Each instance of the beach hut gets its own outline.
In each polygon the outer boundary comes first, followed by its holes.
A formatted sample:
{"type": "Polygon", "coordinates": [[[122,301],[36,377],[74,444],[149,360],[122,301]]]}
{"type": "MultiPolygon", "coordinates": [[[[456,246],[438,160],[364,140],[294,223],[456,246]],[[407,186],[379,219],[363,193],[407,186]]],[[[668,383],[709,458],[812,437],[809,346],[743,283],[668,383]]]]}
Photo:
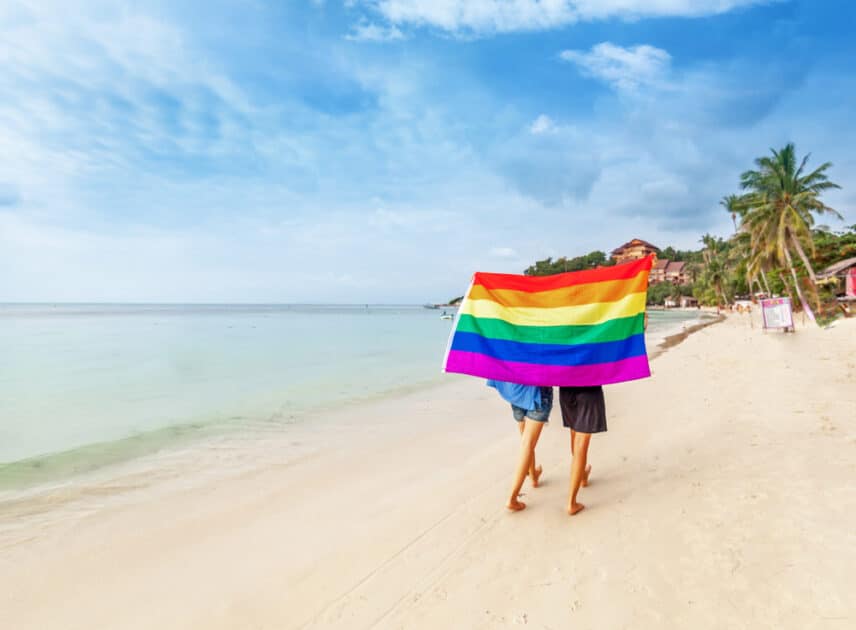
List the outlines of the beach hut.
{"type": "Polygon", "coordinates": [[[852,257],[838,262],[828,267],[817,276],[819,281],[836,285],[835,286],[836,295],[849,301],[856,299],[856,257],[852,257]]]}

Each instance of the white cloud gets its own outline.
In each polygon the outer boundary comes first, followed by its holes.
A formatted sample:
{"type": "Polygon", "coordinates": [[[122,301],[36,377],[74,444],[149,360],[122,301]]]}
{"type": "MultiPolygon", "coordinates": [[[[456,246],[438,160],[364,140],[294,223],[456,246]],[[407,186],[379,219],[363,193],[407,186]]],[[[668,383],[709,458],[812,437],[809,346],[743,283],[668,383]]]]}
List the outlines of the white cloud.
{"type": "Polygon", "coordinates": [[[778,0],[574,0],[568,2],[574,5],[582,18],[590,20],[616,17],[624,19],[634,19],[646,17],[696,17],[726,13],[736,9],[772,3],[778,0]]]}
{"type": "Polygon", "coordinates": [[[391,23],[432,27],[451,32],[464,32],[478,34],[550,29],[582,21],[613,18],[624,19],[671,16],[676,17],[694,17],[728,12],[736,8],[768,3],[776,0],[363,0],[363,4],[370,6],[391,23]]]}
{"type": "Polygon", "coordinates": [[[548,115],[541,114],[534,120],[530,126],[530,133],[537,135],[548,133],[555,130],[555,125],[552,119],[548,115]]]}
{"type": "Polygon", "coordinates": [[[576,64],[586,75],[602,80],[619,90],[632,90],[641,85],[663,85],[663,81],[669,69],[671,58],[667,51],[648,45],[641,45],[625,48],[606,41],[593,46],[589,52],[566,50],[560,53],[560,59],[576,64]]]}
{"type": "Polygon", "coordinates": [[[513,259],[519,257],[518,253],[512,248],[506,247],[495,247],[490,250],[490,256],[497,258],[508,259],[513,259]]]}
{"type": "Polygon", "coordinates": [[[34,210],[70,213],[76,207],[92,209],[91,200],[82,200],[86,186],[109,171],[116,190],[122,190],[119,173],[134,173],[131,180],[138,181],[147,156],[165,156],[214,160],[246,150],[257,138],[248,138],[246,120],[259,120],[259,111],[250,104],[244,93],[190,43],[186,30],[167,20],[140,13],[129,3],[92,4],[87,10],[59,2],[13,2],[0,9],[0,64],[7,70],[0,74],[0,174],[34,210]]]}
{"type": "Polygon", "coordinates": [[[354,26],[351,32],[345,38],[353,41],[364,41],[377,42],[401,40],[404,39],[404,35],[400,29],[393,25],[387,26],[376,24],[365,21],[354,26]]]}

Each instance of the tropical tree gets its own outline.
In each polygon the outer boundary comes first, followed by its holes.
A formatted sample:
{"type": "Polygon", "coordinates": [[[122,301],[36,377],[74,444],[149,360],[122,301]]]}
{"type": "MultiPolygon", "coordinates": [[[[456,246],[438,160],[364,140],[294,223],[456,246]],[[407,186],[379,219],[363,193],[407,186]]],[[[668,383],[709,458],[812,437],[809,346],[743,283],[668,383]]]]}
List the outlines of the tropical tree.
{"type": "Polygon", "coordinates": [[[610,266],[615,264],[615,261],[609,258],[605,252],[596,250],[582,256],[571,258],[562,257],[556,260],[549,257],[543,260],[537,261],[524,270],[524,275],[537,276],[551,275],[565,272],[591,269],[600,266],[610,266]]]}
{"type": "Polygon", "coordinates": [[[738,230],[737,217],[738,215],[742,217],[745,211],[744,199],[741,195],[731,194],[723,197],[720,201],[720,203],[731,216],[735,232],[738,230]]]}
{"type": "Polygon", "coordinates": [[[827,161],[813,171],[806,173],[806,166],[810,155],[806,155],[798,164],[793,143],[788,143],[781,151],[771,150],[772,155],[755,159],[756,170],[748,170],[741,175],[741,187],[747,191],[738,204],[746,208],[740,225],[750,233],[752,259],[749,266],[754,270],[766,267],[785,266],[791,274],[798,297],[807,309],[807,303],[802,294],[792,253],[796,253],[802,262],[810,281],[817,308],[820,308],[815,272],[805,250],[806,246],[814,255],[814,242],[812,238],[813,215],[830,214],[840,218],[840,214],[820,200],[821,194],[827,190],[840,187],[828,179],[826,172],[832,165],[827,161]]]}
{"type": "Polygon", "coordinates": [[[704,245],[703,255],[704,267],[701,277],[701,283],[714,289],[718,304],[728,303],[728,297],[724,289],[729,280],[729,273],[727,259],[727,246],[724,240],[706,233],[701,240],[704,245]]]}

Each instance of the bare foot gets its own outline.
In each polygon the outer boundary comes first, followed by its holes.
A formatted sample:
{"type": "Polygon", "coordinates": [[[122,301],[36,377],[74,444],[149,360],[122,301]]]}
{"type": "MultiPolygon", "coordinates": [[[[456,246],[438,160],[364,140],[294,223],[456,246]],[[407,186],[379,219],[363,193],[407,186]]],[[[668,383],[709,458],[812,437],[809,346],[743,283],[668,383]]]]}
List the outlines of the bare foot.
{"type": "Polygon", "coordinates": [[[591,465],[587,465],[585,470],[584,472],[584,476],[581,482],[582,487],[587,487],[589,484],[589,478],[591,471],[592,470],[591,465]]]}
{"type": "Polygon", "coordinates": [[[584,504],[579,503],[575,503],[570,505],[568,509],[568,514],[572,516],[580,512],[585,508],[584,504]]]}
{"type": "Polygon", "coordinates": [[[534,476],[532,476],[532,487],[536,488],[539,487],[539,480],[543,471],[542,466],[539,465],[534,472],[534,476]]]}
{"type": "Polygon", "coordinates": [[[516,498],[510,500],[506,505],[507,509],[514,511],[520,511],[526,508],[526,504],[522,502],[516,498]]]}

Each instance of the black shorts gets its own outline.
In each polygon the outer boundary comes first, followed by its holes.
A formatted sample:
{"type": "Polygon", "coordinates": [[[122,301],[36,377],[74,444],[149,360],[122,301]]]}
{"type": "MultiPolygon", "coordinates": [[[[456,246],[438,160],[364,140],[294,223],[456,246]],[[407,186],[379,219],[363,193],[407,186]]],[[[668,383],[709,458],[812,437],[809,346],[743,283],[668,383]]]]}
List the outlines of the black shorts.
{"type": "Polygon", "coordinates": [[[559,396],[563,422],[564,426],[581,433],[597,433],[607,431],[604,394],[601,385],[592,387],[561,387],[559,396]]]}

